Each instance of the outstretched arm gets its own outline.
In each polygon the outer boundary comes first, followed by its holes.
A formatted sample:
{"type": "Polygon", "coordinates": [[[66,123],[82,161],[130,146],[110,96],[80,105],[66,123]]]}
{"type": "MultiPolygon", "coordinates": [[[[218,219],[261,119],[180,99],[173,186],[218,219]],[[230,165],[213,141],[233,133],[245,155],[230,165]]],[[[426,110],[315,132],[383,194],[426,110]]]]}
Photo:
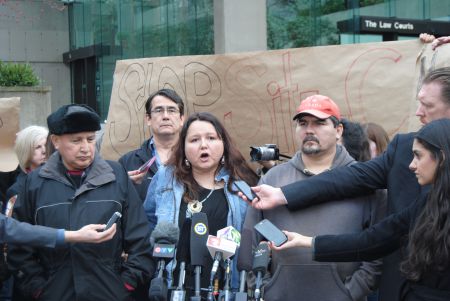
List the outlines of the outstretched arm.
{"type": "Polygon", "coordinates": [[[90,224],[92,225],[87,225],[83,227],[77,231],[64,231],[64,241],[72,243],[80,242],[89,243],[99,243],[110,240],[114,236],[116,232],[116,224],[115,224],[107,230],[103,231],[106,225],[96,224],[90,224]]]}
{"type": "Polygon", "coordinates": [[[422,209],[426,201],[426,197],[417,201],[400,213],[391,215],[383,220],[379,223],[359,233],[355,233],[339,235],[321,235],[314,238],[302,235],[298,233],[284,231],[288,238],[287,242],[279,247],[271,245],[272,250],[281,250],[294,247],[301,247],[314,248],[314,260],[327,262],[329,261],[342,262],[372,260],[385,256],[399,248],[401,245],[403,237],[408,234],[411,223],[416,217],[422,209]]]}
{"type": "Polygon", "coordinates": [[[20,222],[10,217],[0,214],[0,228],[1,230],[0,241],[12,244],[19,244],[42,247],[54,247],[67,243],[83,242],[86,243],[100,243],[108,240],[112,238],[117,230],[115,225],[106,231],[102,232],[98,232],[104,229],[105,225],[87,225],[77,231],[66,231],[62,229],[57,229],[36,225],[32,225],[24,222],[20,222]]]}

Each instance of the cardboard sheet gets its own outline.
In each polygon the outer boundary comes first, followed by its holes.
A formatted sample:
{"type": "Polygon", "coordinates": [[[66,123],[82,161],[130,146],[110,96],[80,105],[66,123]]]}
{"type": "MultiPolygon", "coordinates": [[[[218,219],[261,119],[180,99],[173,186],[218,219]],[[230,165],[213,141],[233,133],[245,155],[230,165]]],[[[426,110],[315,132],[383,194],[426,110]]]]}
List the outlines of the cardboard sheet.
{"type": "Polygon", "coordinates": [[[18,164],[18,160],[13,148],[15,143],[16,133],[19,132],[19,122],[20,100],[17,96],[12,98],[0,98],[0,167],[0,171],[5,172],[13,171],[17,168],[18,164]]]}
{"type": "Polygon", "coordinates": [[[151,93],[163,87],[173,88],[184,99],[187,110],[186,115],[200,111],[208,111],[218,116],[238,145],[242,153],[248,158],[251,145],[257,146],[269,143],[277,144],[282,154],[294,154],[297,148],[294,137],[294,125],[292,118],[300,101],[312,94],[322,94],[331,97],[340,107],[343,117],[360,122],[375,122],[383,126],[391,136],[398,132],[416,131],[420,125],[414,114],[417,106],[416,95],[423,75],[432,68],[450,64],[450,45],[444,45],[436,51],[416,40],[318,47],[220,55],[147,58],[117,61],[110,105],[102,146],[102,154],[106,158],[115,160],[128,151],[138,148],[150,134],[144,122],[145,102],[151,93]]]}

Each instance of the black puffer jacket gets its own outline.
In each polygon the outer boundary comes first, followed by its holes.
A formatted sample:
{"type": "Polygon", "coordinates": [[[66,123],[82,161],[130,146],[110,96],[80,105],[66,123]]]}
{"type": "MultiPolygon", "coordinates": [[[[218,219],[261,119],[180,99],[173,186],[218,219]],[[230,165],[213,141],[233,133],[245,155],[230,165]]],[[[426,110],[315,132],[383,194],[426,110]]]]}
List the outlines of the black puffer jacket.
{"type": "Polygon", "coordinates": [[[117,232],[112,240],[99,244],[73,244],[61,249],[34,249],[26,247],[10,247],[9,263],[13,269],[17,284],[24,294],[38,296],[40,300],[53,300],[57,301],[72,300],[129,300],[129,293],[124,284],[134,287],[149,280],[149,276],[153,274],[154,268],[149,241],[149,226],[144,213],[141,202],[125,170],[116,162],[106,162],[98,156],[86,171],[86,176],[81,186],[77,190],[66,176],[66,170],[62,163],[59,153],[54,153],[44,166],[30,173],[18,198],[14,211],[16,218],[30,223],[72,230],[76,230],[87,224],[105,224],[115,211],[121,212],[122,216],[117,225],[117,232]],[[124,263],[121,257],[122,251],[128,254],[128,259],[124,263]]]}

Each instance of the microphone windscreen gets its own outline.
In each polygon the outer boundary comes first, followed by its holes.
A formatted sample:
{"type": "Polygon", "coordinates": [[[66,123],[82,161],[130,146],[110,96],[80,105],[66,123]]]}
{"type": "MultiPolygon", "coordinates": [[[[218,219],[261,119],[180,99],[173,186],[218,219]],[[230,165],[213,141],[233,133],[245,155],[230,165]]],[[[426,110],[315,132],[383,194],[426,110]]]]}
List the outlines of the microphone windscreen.
{"type": "Polygon", "coordinates": [[[204,261],[206,256],[210,256],[206,245],[209,234],[208,223],[207,215],[203,212],[192,214],[192,221],[190,237],[190,248],[191,266],[203,266],[205,265],[204,261]]]}
{"type": "Polygon", "coordinates": [[[177,257],[176,257],[178,262],[185,262],[186,264],[190,263],[190,242],[191,224],[191,220],[192,219],[186,218],[183,224],[181,229],[177,252],[177,257]]]}
{"type": "Polygon", "coordinates": [[[261,272],[264,274],[267,270],[270,259],[270,250],[268,244],[265,242],[260,242],[258,246],[255,250],[253,258],[253,264],[252,268],[255,273],[257,272],[261,272]]]}
{"type": "Polygon", "coordinates": [[[151,246],[153,247],[156,243],[161,244],[175,244],[175,246],[178,242],[179,236],[179,227],[174,224],[169,222],[161,221],[155,227],[151,234],[150,239],[151,246]]]}
{"type": "Polygon", "coordinates": [[[252,240],[253,232],[249,229],[243,228],[241,238],[241,242],[238,255],[237,268],[240,271],[251,271],[252,269],[253,259],[252,244],[252,240]]]}

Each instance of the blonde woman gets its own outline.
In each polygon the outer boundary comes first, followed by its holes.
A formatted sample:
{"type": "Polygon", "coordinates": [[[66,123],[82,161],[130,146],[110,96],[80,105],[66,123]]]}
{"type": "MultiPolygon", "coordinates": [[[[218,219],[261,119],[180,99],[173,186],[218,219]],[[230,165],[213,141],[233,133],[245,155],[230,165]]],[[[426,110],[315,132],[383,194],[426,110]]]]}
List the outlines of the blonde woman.
{"type": "Polygon", "coordinates": [[[17,197],[17,194],[24,182],[27,174],[44,163],[46,160],[46,142],[48,134],[48,128],[33,125],[21,130],[17,135],[14,149],[18,158],[21,171],[17,178],[15,183],[7,190],[6,197],[7,202],[6,206],[5,215],[11,216],[13,207],[17,197]]]}

